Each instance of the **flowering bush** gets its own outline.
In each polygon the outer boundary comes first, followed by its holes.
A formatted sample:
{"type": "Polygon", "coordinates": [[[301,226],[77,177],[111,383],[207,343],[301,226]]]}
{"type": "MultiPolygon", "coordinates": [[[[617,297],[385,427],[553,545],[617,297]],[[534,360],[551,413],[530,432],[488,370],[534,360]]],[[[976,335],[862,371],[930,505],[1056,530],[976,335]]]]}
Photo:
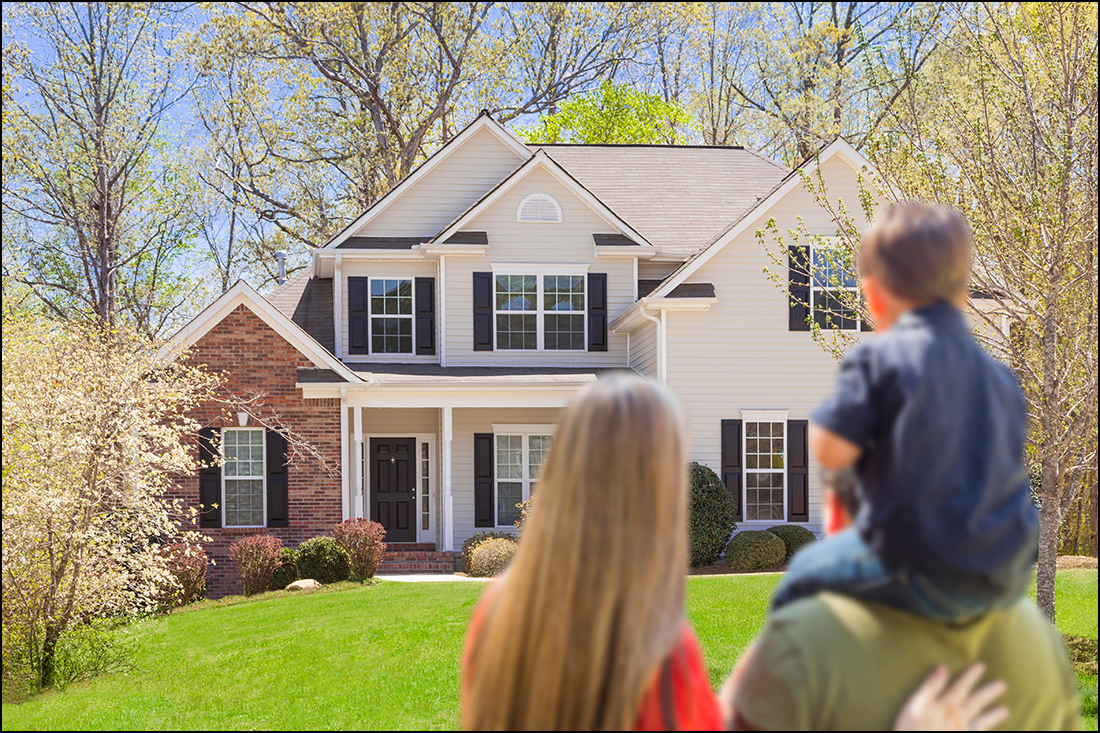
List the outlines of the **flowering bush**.
{"type": "Polygon", "coordinates": [[[514,540],[515,536],[514,533],[489,531],[480,531],[475,533],[463,542],[460,554],[463,572],[469,573],[472,563],[472,555],[475,548],[486,540],[493,539],[501,539],[514,540]]]}
{"type": "Polygon", "coordinates": [[[175,582],[168,587],[162,603],[167,608],[189,604],[205,595],[206,587],[206,572],[209,561],[207,554],[201,546],[182,543],[173,543],[159,547],[158,553],[165,560],[168,571],[175,582]]]}
{"type": "Polygon", "coordinates": [[[280,562],[281,540],[269,535],[252,535],[233,543],[230,549],[230,555],[241,576],[245,596],[266,591],[270,585],[271,579],[280,562]]]}
{"type": "Polygon", "coordinates": [[[512,559],[518,546],[513,540],[498,538],[485,540],[474,548],[471,558],[470,566],[467,572],[471,577],[491,577],[503,572],[512,559]]]}
{"type": "Polygon", "coordinates": [[[373,577],[381,561],[386,545],[383,541],[386,533],[384,528],[380,523],[360,518],[346,520],[334,527],[334,536],[336,543],[348,553],[352,568],[361,582],[373,577]]]}

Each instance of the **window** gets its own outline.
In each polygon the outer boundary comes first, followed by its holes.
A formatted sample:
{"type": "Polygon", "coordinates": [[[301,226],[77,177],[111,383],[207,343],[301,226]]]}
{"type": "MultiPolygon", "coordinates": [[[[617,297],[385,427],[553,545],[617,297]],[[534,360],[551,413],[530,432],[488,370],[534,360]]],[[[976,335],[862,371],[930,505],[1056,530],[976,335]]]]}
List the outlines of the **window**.
{"type": "Polygon", "coordinates": [[[413,281],[409,279],[394,279],[370,278],[370,354],[413,354],[413,281]]]}
{"type": "Polygon", "coordinates": [[[265,463],[264,441],[265,433],[263,429],[234,429],[224,429],[222,438],[224,460],[223,473],[223,485],[224,527],[253,527],[265,525],[264,505],[265,463]]]}
{"type": "Polygon", "coordinates": [[[785,510],[787,451],[786,428],[787,412],[759,412],[754,413],[744,413],[744,449],[745,493],[743,507],[745,521],[784,521],[786,514],[785,510]]]}
{"type": "Polygon", "coordinates": [[[585,274],[495,274],[496,349],[501,350],[584,350],[586,342],[586,317],[585,274]]]}
{"type": "Polygon", "coordinates": [[[852,306],[859,300],[859,288],[853,254],[845,247],[827,243],[816,243],[811,247],[812,257],[811,301],[810,305],[816,325],[824,329],[858,330],[860,326],[859,312],[852,306]]]}
{"type": "Polygon", "coordinates": [[[540,471],[552,442],[552,429],[547,426],[494,426],[496,450],[495,484],[496,498],[496,526],[513,526],[519,515],[517,504],[527,500],[533,495],[540,471]]]}
{"type": "Polygon", "coordinates": [[[517,209],[517,222],[550,223],[562,223],[562,214],[560,206],[554,198],[545,193],[533,193],[523,199],[517,209]]]}

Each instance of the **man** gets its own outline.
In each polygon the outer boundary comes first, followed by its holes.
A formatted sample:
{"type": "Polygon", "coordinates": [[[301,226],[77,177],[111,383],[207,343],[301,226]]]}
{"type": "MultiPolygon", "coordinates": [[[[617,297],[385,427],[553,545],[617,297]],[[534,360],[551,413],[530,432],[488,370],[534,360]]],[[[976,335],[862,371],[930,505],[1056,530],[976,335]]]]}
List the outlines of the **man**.
{"type": "MultiPolygon", "coordinates": [[[[1002,728],[1009,730],[1081,730],[1075,680],[1060,637],[1027,597],[1005,610],[992,611],[973,621],[957,624],[939,622],[872,602],[827,592],[794,602],[775,613],[720,694],[734,728],[744,730],[819,730],[890,729],[907,698],[936,666],[944,665],[955,674],[977,661],[985,664],[988,679],[1003,680],[1008,689],[1003,699],[1010,713],[1002,728]]],[[[832,534],[847,528],[860,507],[851,472],[831,475],[825,494],[826,534],[832,534]]]]}

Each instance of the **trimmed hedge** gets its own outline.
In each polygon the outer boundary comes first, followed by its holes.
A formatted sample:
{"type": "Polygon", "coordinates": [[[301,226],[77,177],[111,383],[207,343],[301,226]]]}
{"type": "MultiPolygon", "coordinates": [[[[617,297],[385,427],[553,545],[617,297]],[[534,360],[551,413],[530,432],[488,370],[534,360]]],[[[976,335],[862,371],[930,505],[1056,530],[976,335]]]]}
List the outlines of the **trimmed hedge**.
{"type": "Polygon", "coordinates": [[[337,545],[336,541],[331,537],[321,536],[304,541],[298,548],[297,566],[299,578],[316,580],[324,585],[349,579],[351,571],[351,561],[347,551],[337,545]]]}
{"type": "Polygon", "coordinates": [[[707,466],[692,461],[689,465],[689,561],[692,566],[704,566],[716,563],[732,533],[737,528],[735,523],[736,507],[734,500],[717,474],[707,466]]]}
{"type": "Polygon", "coordinates": [[[462,571],[468,573],[471,566],[472,554],[474,549],[481,543],[490,539],[507,539],[515,542],[515,534],[507,532],[483,531],[479,531],[474,534],[463,543],[461,550],[461,559],[462,571]]]}
{"type": "Polygon", "coordinates": [[[471,555],[471,562],[468,574],[474,577],[493,577],[504,571],[512,559],[518,547],[512,539],[497,538],[486,540],[476,546],[471,555]]]}
{"type": "Polygon", "coordinates": [[[297,560],[297,551],[290,548],[283,548],[279,557],[280,564],[273,574],[268,590],[282,590],[298,579],[297,560]]]}
{"type": "Polygon", "coordinates": [[[789,562],[792,556],[803,547],[817,541],[815,535],[804,527],[795,525],[779,525],[764,530],[775,535],[783,541],[785,546],[785,562],[789,562]]]}
{"type": "Polygon", "coordinates": [[[725,562],[730,568],[738,570],[759,570],[783,565],[786,554],[786,549],[783,540],[768,531],[760,530],[743,530],[734,536],[726,548],[725,562]]]}

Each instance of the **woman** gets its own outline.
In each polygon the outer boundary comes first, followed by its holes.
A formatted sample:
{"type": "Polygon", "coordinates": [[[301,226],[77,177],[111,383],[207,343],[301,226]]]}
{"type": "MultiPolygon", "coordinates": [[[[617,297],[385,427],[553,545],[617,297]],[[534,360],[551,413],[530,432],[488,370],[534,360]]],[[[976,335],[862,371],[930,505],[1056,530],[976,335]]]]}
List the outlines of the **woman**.
{"type": "Polygon", "coordinates": [[[687,553],[686,447],[680,412],[669,392],[638,379],[613,378],[592,384],[563,411],[554,442],[540,476],[537,501],[510,569],[485,592],[472,621],[464,660],[462,722],[468,730],[720,729],[722,720],[696,640],[683,615],[687,553]]]}

